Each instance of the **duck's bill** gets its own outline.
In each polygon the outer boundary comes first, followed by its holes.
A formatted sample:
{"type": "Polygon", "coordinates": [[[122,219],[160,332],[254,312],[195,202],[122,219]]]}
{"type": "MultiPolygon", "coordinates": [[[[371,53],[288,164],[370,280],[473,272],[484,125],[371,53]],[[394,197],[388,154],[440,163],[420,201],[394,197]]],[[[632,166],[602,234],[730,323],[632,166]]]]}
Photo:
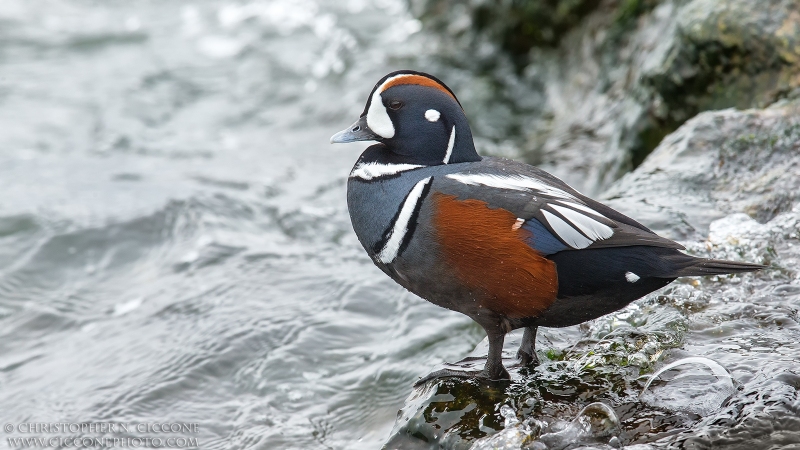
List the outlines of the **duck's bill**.
{"type": "Polygon", "coordinates": [[[335,134],[330,139],[331,144],[340,143],[345,143],[359,141],[380,140],[381,138],[368,127],[366,121],[366,116],[363,116],[351,126],[335,134]]]}

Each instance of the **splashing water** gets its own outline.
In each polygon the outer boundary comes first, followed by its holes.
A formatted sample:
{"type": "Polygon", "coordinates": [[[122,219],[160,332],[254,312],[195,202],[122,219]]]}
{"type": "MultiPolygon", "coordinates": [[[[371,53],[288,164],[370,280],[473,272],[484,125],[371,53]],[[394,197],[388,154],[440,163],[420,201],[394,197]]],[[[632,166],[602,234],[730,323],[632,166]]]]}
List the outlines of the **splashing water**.
{"type": "Polygon", "coordinates": [[[640,399],[649,405],[675,411],[688,412],[703,416],[708,415],[719,410],[725,400],[733,395],[735,388],[731,374],[720,364],[710,359],[702,357],[688,357],[671,363],[661,368],[649,377],[640,394],[640,399]],[[708,376],[687,370],[675,376],[661,388],[648,390],[652,383],[664,374],[681,366],[698,365],[703,366],[711,370],[714,380],[708,383],[708,376]]]}

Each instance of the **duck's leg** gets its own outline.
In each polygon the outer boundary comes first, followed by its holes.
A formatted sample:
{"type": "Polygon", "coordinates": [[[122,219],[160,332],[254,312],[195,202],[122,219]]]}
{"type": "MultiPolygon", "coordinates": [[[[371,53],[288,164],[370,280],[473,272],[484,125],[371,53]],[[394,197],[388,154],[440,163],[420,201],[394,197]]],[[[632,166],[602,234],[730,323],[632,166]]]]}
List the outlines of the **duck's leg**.
{"type": "Polygon", "coordinates": [[[537,326],[530,326],[525,328],[521,344],[516,356],[519,359],[522,366],[534,366],[539,364],[539,361],[535,351],[535,341],[538,328],[537,326]]]}
{"type": "Polygon", "coordinates": [[[502,355],[505,333],[501,330],[487,331],[488,335],[489,351],[488,349],[487,361],[481,376],[488,379],[493,380],[510,379],[510,375],[503,365],[502,359],[502,355]]]}
{"type": "MultiPolygon", "coordinates": [[[[413,386],[417,387],[433,379],[449,377],[470,378],[482,378],[492,380],[506,380],[511,378],[503,365],[502,358],[502,353],[505,334],[499,329],[497,330],[487,331],[489,348],[486,362],[483,371],[469,370],[441,369],[431,373],[417,381],[413,386]]],[[[480,358],[469,357],[461,361],[467,361],[480,358]]]]}

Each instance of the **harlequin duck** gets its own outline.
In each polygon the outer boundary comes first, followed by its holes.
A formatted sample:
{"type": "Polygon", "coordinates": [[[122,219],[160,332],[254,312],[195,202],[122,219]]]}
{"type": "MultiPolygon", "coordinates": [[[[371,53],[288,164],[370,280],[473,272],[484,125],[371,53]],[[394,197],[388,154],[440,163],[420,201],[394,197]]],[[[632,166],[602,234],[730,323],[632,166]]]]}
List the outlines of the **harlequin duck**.
{"type": "Polygon", "coordinates": [[[493,380],[509,378],[501,357],[505,334],[514,329],[526,328],[517,356],[523,365],[538,363],[534,348],[537,328],[572,326],[612,312],[682,276],[698,276],[755,271],[764,267],[756,264],[698,258],[683,254],[681,244],[659,236],[638,222],[582,194],[555,177],[535,167],[512,160],[480,156],[475,149],[467,117],[454,93],[438,79],[426,73],[406,70],[386,74],[375,86],[358,121],[332,137],[330,142],[378,141],[363,152],[349,175],[347,187],[348,208],[355,234],[378,268],[409,291],[437,305],[466,314],[485,329],[490,347],[483,372],[442,370],[429,375],[426,379],[444,376],[476,376],[493,380]]]}

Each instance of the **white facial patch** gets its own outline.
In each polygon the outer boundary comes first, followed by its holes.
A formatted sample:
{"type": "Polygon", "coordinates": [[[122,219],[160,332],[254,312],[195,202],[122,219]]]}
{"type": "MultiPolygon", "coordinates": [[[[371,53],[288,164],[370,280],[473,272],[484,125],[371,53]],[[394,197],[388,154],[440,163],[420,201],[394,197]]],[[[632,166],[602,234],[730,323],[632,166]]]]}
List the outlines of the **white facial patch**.
{"type": "Polygon", "coordinates": [[[416,183],[406,198],[394,223],[389,238],[381,251],[377,256],[379,260],[385,264],[391,263],[397,256],[404,238],[408,230],[410,220],[426,186],[431,180],[431,176],[416,183]]]}
{"type": "Polygon", "coordinates": [[[638,275],[632,272],[629,271],[625,273],[625,277],[626,279],[629,283],[633,283],[637,282],[640,278],[638,275]]]}
{"type": "Polygon", "coordinates": [[[455,125],[454,125],[451,132],[445,156],[443,160],[443,164],[448,164],[452,155],[453,150],[455,141],[456,129],[455,125]]]}
{"type": "Polygon", "coordinates": [[[381,137],[388,139],[393,137],[395,133],[395,130],[392,122],[382,102],[382,99],[380,94],[376,92],[373,95],[367,114],[367,124],[370,129],[381,137]]]}
{"type": "Polygon", "coordinates": [[[427,121],[434,122],[438,121],[441,115],[439,111],[432,109],[430,109],[426,111],[424,115],[427,121]]]}

